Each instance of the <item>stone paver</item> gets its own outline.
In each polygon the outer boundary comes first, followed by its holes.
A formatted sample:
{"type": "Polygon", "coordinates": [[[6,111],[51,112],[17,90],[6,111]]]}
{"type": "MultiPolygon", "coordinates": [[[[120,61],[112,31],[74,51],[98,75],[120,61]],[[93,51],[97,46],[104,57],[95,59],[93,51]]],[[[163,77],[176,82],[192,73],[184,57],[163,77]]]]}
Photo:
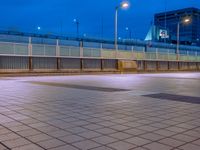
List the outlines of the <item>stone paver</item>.
{"type": "Polygon", "coordinates": [[[200,149],[200,104],[196,103],[190,103],[190,98],[195,97],[196,102],[200,97],[200,73],[166,73],[166,74],[104,75],[59,76],[35,77],[12,77],[7,78],[0,78],[0,150],[5,150],[9,149],[18,150],[40,150],[44,149],[49,150],[147,150],[196,150],[200,149]],[[189,102],[181,102],[181,100],[164,100],[157,98],[147,97],[143,95],[159,94],[160,93],[178,95],[179,98],[189,98],[189,102]]]}
{"type": "Polygon", "coordinates": [[[116,142],[108,145],[108,146],[117,150],[129,150],[134,148],[137,147],[136,145],[121,141],[117,142],[116,142]]]}
{"type": "Polygon", "coordinates": [[[150,143],[150,144],[143,146],[146,148],[150,150],[171,150],[172,148],[172,147],[162,144],[155,142],[154,143],[150,143]]]}

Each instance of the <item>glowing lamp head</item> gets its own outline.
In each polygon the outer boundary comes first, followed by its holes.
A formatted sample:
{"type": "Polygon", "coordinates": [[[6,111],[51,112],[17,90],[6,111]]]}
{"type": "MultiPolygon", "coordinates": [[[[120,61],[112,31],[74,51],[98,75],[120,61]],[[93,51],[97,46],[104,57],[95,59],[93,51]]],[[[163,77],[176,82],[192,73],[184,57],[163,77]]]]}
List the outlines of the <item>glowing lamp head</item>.
{"type": "Polygon", "coordinates": [[[126,1],[121,3],[121,8],[126,9],[129,7],[129,3],[126,1]]]}
{"type": "Polygon", "coordinates": [[[189,23],[191,21],[190,18],[186,18],[185,20],[184,18],[184,23],[189,23]]]}
{"type": "Polygon", "coordinates": [[[41,27],[39,26],[36,28],[39,30],[41,30],[41,27]]]}

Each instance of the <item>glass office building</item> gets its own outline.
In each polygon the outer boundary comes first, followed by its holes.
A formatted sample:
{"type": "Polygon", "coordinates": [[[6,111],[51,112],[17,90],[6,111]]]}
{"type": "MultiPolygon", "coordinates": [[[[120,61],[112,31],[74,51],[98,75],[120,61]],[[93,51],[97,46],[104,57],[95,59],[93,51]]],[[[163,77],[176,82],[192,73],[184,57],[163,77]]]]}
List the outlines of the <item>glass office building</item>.
{"type": "Polygon", "coordinates": [[[154,24],[157,29],[157,35],[160,35],[154,38],[155,41],[165,42],[172,43],[177,43],[177,38],[178,24],[180,24],[180,44],[191,45],[196,45],[200,46],[200,9],[194,8],[184,8],[186,9],[174,10],[176,11],[171,11],[160,13],[155,14],[154,19],[154,24]],[[164,37],[158,33],[163,33],[163,31],[166,31],[168,36],[164,37]],[[189,17],[190,21],[186,23],[184,20],[189,17]]]}

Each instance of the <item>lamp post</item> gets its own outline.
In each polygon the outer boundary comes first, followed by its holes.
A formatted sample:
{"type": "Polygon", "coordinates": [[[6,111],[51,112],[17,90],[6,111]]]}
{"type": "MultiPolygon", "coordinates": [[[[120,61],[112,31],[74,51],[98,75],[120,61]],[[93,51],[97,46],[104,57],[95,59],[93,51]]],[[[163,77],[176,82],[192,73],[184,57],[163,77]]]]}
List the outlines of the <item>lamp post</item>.
{"type": "Polygon", "coordinates": [[[191,19],[192,18],[186,18],[182,20],[180,20],[178,21],[177,26],[177,47],[176,48],[177,60],[179,60],[179,55],[180,51],[179,53],[180,38],[180,25],[181,23],[186,24],[190,23],[191,19]]]}
{"type": "Polygon", "coordinates": [[[79,24],[80,24],[78,20],[76,19],[73,20],[73,21],[76,25],[77,35],[77,39],[79,36],[79,24]]]}
{"type": "Polygon", "coordinates": [[[129,3],[126,1],[122,2],[119,6],[116,6],[115,11],[115,47],[116,51],[118,48],[117,44],[119,43],[117,43],[118,37],[118,11],[120,8],[125,9],[129,7],[129,3]]]}

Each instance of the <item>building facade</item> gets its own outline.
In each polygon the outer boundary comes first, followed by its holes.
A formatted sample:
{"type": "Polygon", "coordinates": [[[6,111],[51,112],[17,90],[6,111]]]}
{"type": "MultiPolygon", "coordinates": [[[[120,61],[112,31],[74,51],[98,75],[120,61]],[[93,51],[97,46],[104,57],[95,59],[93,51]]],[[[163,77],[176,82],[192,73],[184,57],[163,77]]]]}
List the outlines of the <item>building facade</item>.
{"type": "Polygon", "coordinates": [[[186,9],[174,10],[176,11],[171,11],[160,13],[155,14],[154,19],[154,24],[156,28],[157,36],[154,36],[154,41],[166,42],[171,43],[177,43],[177,38],[178,24],[180,24],[180,29],[179,27],[180,35],[180,44],[189,45],[196,45],[200,46],[200,9],[196,8],[184,8],[186,9]],[[185,19],[189,19],[190,21],[186,23],[187,22],[184,22],[185,19]]]}

